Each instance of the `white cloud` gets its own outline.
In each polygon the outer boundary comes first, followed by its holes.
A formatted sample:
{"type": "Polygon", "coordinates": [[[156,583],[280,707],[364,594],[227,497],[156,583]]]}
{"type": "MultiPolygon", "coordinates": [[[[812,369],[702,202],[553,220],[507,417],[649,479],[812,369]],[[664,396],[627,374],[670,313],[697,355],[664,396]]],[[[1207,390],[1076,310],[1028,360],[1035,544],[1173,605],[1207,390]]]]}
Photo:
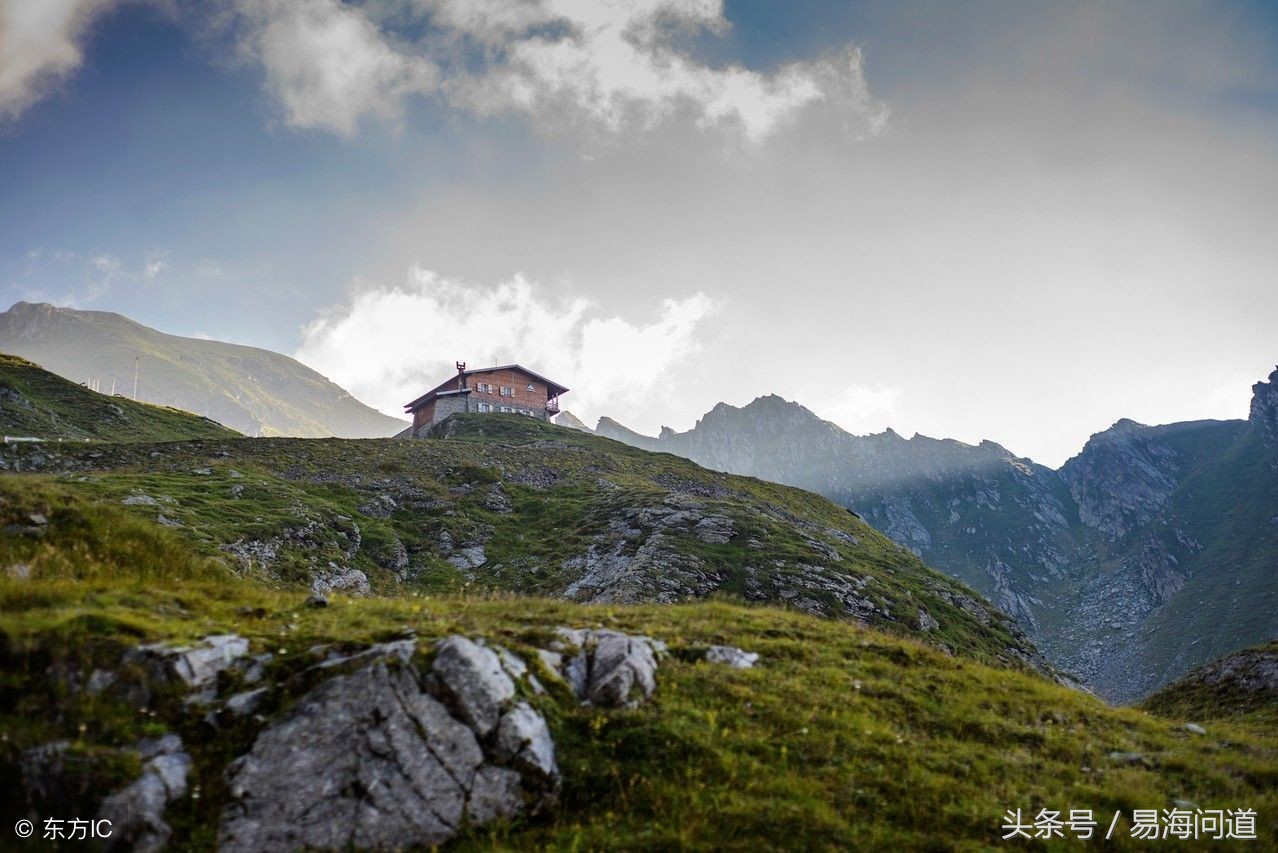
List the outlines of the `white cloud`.
{"type": "Polygon", "coordinates": [[[520,275],[493,287],[479,287],[415,267],[406,286],[366,288],[306,327],[296,357],[383,412],[402,416],[402,405],[452,374],[454,361],[463,360],[473,367],[516,362],[569,386],[572,390],[563,403],[584,418],[603,413],[625,413],[649,400],[655,386],[683,359],[698,350],[697,327],[715,308],[705,294],[661,301],[657,319],[646,323],[602,314],[600,307],[583,297],[555,300],[520,275]]]}
{"type": "Polygon", "coordinates": [[[863,432],[870,428],[883,428],[888,418],[897,412],[902,393],[898,387],[870,386],[853,383],[839,390],[805,388],[795,394],[795,399],[808,407],[821,417],[834,423],[851,432],[863,432]]]}
{"type": "Polygon", "coordinates": [[[350,137],[356,130],[360,119],[367,115],[393,120],[400,115],[404,98],[409,94],[430,91],[435,87],[436,71],[429,59],[401,51],[370,19],[362,8],[332,0],[238,0],[236,7],[242,29],[241,51],[264,66],[268,88],[284,108],[286,122],[295,127],[320,128],[350,137]]]}
{"type": "Polygon", "coordinates": [[[168,270],[169,266],[168,262],[161,257],[152,255],[147,257],[143,267],[143,277],[148,281],[153,280],[168,270]]]}
{"type": "Polygon", "coordinates": [[[263,65],[268,88],[280,103],[289,124],[352,135],[363,116],[398,119],[409,96],[437,93],[451,106],[483,116],[514,112],[524,114],[543,130],[583,126],[613,135],[648,130],[679,114],[702,128],[730,127],[752,143],[762,140],[803,108],[819,102],[860,132],[877,132],[887,111],[868,94],[859,50],[851,47],[837,57],[791,64],[766,74],[740,66],[711,67],[676,48],[674,38],[706,32],[721,33],[729,28],[721,0],[523,0],[398,0],[360,5],[327,0],[232,0],[244,55],[263,65]],[[396,35],[396,27],[405,24],[426,33],[413,41],[396,35]]]}
{"type": "MultiPolygon", "coordinates": [[[[648,129],[684,109],[702,127],[729,124],[738,127],[749,141],[759,141],[802,107],[833,94],[821,85],[830,75],[831,63],[794,63],[768,75],[735,65],[717,69],[700,63],[671,46],[671,36],[702,31],[722,32],[729,26],[721,2],[654,0],[627,3],[556,0],[545,5],[545,22],[562,21],[562,30],[518,35],[516,30],[496,28],[486,16],[474,25],[470,19],[444,18],[460,27],[471,26],[467,34],[483,40],[492,40],[495,30],[506,37],[503,61],[479,75],[453,80],[450,89],[458,101],[482,114],[514,110],[528,113],[545,125],[557,125],[564,116],[586,118],[610,133],[648,129]]],[[[853,49],[841,59],[838,70],[856,80],[857,97],[831,107],[850,109],[872,122],[879,109],[868,96],[861,73],[861,55],[853,49]]]]}
{"type": "Polygon", "coordinates": [[[115,4],[116,0],[0,0],[0,117],[14,118],[46,94],[60,81],[83,63],[82,42],[94,18],[115,4]]]}

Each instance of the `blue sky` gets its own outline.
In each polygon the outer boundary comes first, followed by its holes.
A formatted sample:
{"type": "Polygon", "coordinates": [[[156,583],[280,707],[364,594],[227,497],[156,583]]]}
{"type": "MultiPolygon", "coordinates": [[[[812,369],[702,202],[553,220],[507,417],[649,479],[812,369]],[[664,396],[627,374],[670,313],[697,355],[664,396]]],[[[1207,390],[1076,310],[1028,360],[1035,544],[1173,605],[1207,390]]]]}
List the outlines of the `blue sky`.
{"type": "Polygon", "coordinates": [[[1278,219],[1278,21],[1272,4],[791,3],[654,0],[620,10],[605,3],[498,3],[491,0],[217,0],[48,0],[0,0],[0,301],[45,301],[123,313],[167,331],[245,342],[295,354],[385,410],[457,359],[533,362],[577,391],[568,404],[588,419],[605,413],[644,429],[686,426],[714,404],[778,392],[858,433],[892,427],[973,441],[988,437],[1053,464],[1121,416],[1149,421],[1245,415],[1248,388],[1278,361],[1278,256],[1271,237],[1278,219]]]}

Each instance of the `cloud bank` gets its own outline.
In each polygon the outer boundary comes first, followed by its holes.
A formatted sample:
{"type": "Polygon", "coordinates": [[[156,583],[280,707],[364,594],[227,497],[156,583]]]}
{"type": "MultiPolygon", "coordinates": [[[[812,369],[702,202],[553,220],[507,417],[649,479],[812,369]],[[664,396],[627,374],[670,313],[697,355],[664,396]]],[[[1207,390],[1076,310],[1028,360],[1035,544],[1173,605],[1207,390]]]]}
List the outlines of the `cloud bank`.
{"type": "Polygon", "coordinates": [[[82,43],[93,20],[115,4],[117,0],[0,0],[0,118],[15,118],[78,68],[83,62],[82,43]]]}
{"type": "Polygon", "coordinates": [[[712,0],[531,0],[517,3],[492,0],[395,0],[360,5],[329,0],[234,0],[232,19],[243,57],[262,66],[267,88],[278,101],[288,125],[353,135],[364,118],[399,119],[410,96],[432,95],[448,106],[479,116],[519,113],[544,130],[575,128],[610,136],[647,131],[678,115],[703,128],[727,128],[757,144],[808,105],[821,104],[840,115],[860,133],[876,133],[886,121],[886,108],[871,97],[862,72],[862,55],[854,46],[820,60],[793,63],[765,74],[737,65],[712,68],[679,49],[678,42],[702,35],[723,33],[730,27],[721,1],[712,0]]]}
{"type": "Polygon", "coordinates": [[[402,416],[402,405],[454,373],[454,361],[463,360],[473,367],[517,362],[572,388],[563,404],[584,418],[635,407],[650,399],[679,362],[698,351],[697,327],[716,307],[704,293],[659,302],[656,318],[645,322],[603,313],[602,307],[583,297],[556,299],[521,275],[489,288],[445,277],[425,269],[413,268],[405,286],[365,288],[306,327],[296,358],[338,383],[369,404],[391,415],[402,416]]]}

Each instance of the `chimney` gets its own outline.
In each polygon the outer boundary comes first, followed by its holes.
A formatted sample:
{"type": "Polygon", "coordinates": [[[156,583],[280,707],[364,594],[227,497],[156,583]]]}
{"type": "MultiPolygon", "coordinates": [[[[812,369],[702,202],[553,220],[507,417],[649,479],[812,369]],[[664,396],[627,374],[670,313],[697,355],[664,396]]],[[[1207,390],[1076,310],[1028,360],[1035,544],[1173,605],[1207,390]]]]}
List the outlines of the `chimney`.
{"type": "Polygon", "coordinates": [[[455,365],[458,371],[458,390],[462,390],[466,388],[466,377],[465,373],[466,367],[466,363],[462,361],[457,361],[455,365]]]}

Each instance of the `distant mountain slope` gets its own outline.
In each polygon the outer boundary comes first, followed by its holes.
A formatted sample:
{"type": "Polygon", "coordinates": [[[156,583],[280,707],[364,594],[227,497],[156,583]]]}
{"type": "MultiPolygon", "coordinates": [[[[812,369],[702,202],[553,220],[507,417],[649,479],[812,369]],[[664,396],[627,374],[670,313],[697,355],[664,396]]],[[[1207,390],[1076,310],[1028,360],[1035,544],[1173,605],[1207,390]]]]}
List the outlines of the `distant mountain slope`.
{"type": "Polygon", "coordinates": [[[136,358],[138,369],[137,399],[199,413],[249,435],[282,435],[302,437],[385,437],[402,430],[404,423],[373,410],[318,373],[285,356],[258,348],[164,334],[115,313],[88,311],[19,302],[0,315],[0,351],[19,355],[75,382],[96,381],[98,389],[132,396],[136,358]]]}
{"type": "Polygon", "coordinates": [[[0,354],[0,432],[6,435],[54,440],[59,439],[151,442],[239,437],[237,433],[210,420],[185,412],[96,393],[49,372],[21,358],[0,354]]]}
{"type": "Polygon", "coordinates": [[[1096,436],[1058,472],[1019,457],[989,441],[976,446],[919,436],[906,440],[892,431],[864,437],[851,435],[798,405],[771,395],[740,408],[719,404],[688,431],[648,438],[603,417],[596,432],[640,447],[679,454],[715,469],[747,474],[812,489],[860,512],[866,520],[940,569],[979,590],[1021,621],[1050,659],[1110,698],[1129,701],[1198,665],[1240,647],[1278,637],[1278,392],[1277,370],[1268,382],[1257,383],[1249,421],[1197,422],[1151,427],[1124,420],[1096,436]]]}

